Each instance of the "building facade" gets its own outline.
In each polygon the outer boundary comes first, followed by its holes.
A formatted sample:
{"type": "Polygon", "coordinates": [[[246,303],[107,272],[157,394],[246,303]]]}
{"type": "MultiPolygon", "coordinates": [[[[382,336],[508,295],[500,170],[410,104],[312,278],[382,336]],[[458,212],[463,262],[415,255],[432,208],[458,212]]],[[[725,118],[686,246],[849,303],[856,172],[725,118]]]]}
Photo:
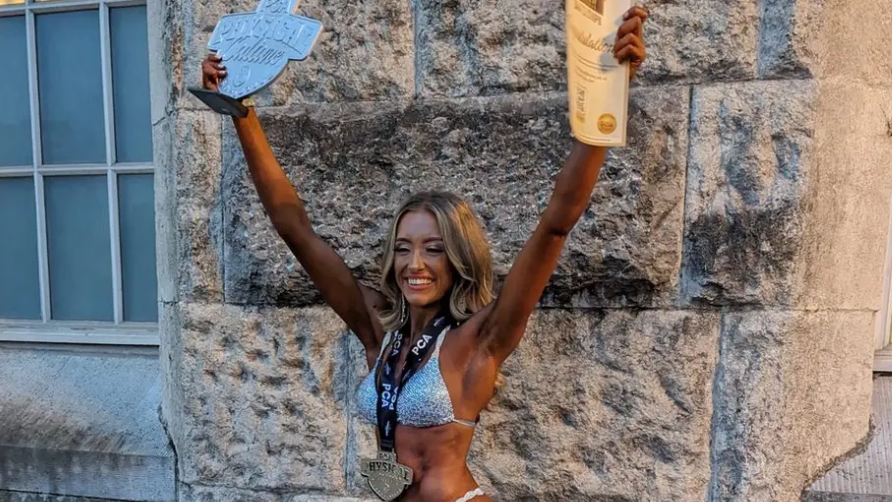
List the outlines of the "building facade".
{"type": "MultiPolygon", "coordinates": [[[[631,90],[629,146],[612,150],[589,208],[571,235],[561,261],[520,346],[504,367],[506,383],[481,421],[470,456],[471,469],[496,500],[793,501],[823,472],[869,437],[872,370],[890,369],[889,343],[890,205],[892,198],[892,66],[879,48],[891,45],[889,0],[760,0],[652,1],[645,31],[650,56],[631,90]]],[[[191,96],[213,27],[222,14],[252,10],[256,3],[213,0],[0,0],[0,91],[8,100],[0,119],[0,501],[370,501],[357,461],[373,452],[374,431],[356,419],[354,391],[366,372],[361,348],[318,294],[269,223],[252,186],[232,125],[191,96]]],[[[257,96],[261,119],[278,158],[304,199],[316,227],[366,284],[376,284],[380,249],[390,217],[407,194],[426,188],[449,189],[467,198],[486,226],[501,279],[548,201],[553,176],[569,150],[562,1],[381,0],[353,3],[308,0],[298,10],[326,27],[310,59],[290,64],[278,81],[257,96]]]]}

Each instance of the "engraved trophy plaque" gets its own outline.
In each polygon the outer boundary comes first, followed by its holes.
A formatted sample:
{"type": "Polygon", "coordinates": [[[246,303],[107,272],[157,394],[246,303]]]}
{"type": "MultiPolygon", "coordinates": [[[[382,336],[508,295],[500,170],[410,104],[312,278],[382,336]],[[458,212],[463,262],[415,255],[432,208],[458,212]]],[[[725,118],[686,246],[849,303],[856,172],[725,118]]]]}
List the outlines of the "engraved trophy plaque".
{"type": "Polygon", "coordinates": [[[226,76],[220,81],[217,92],[200,88],[189,88],[190,92],[218,113],[240,117],[247,116],[247,108],[242,104],[241,100],[263,89],[277,78],[290,60],[304,60],[310,53],[322,29],[321,22],[295,14],[299,0],[261,0],[255,12],[225,15],[218,21],[207,47],[220,56],[227,72],[226,76]]]}

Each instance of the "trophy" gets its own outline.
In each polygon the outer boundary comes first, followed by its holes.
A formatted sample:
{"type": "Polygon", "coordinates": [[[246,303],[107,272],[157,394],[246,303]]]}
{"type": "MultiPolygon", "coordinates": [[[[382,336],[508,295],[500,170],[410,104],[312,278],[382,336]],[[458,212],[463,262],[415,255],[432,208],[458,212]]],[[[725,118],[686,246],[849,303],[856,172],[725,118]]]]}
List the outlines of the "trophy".
{"type": "Polygon", "coordinates": [[[239,117],[247,116],[247,108],[241,101],[263,89],[277,78],[290,60],[303,60],[309,55],[322,29],[321,22],[295,14],[299,0],[261,0],[255,12],[225,15],[219,19],[208,44],[208,49],[220,56],[227,71],[226,77],[221,80],[217,92],[199,88],[188,88],[190,92],[218,113],[239,117]]]}

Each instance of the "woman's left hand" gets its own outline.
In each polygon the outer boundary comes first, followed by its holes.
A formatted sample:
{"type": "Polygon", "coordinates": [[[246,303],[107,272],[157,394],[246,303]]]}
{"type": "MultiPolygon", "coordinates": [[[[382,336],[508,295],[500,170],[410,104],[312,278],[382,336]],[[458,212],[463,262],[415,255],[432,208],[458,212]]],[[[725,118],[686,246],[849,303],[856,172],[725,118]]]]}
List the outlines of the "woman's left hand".
{"type": "Polygon", "coordinates": [[[646,57],[645,43],[643,37],[643,25],[648,16],[647,12],[643,7],[635,6],[624,14],[624,21],[618,30],[614,50],[614,55],[620,62],[629,61],[630,65],[630,79],[634,77],[637,72],[638,67],[642,64],[646,57]]]}

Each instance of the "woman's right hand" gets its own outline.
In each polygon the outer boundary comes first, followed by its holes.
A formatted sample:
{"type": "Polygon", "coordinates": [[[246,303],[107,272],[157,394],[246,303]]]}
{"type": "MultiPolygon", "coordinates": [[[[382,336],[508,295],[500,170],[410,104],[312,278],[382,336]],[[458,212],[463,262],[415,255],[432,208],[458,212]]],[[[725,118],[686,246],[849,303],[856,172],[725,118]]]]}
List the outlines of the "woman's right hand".
{"type": "Polygon", "coordinates": [[[202,85],[204,89],[210,90],[216,92],[220,82],[227,74],[225,67],[222,63],[222,58],[213,53],[209,53],[205,60],[202,63],[202,85]]]}

